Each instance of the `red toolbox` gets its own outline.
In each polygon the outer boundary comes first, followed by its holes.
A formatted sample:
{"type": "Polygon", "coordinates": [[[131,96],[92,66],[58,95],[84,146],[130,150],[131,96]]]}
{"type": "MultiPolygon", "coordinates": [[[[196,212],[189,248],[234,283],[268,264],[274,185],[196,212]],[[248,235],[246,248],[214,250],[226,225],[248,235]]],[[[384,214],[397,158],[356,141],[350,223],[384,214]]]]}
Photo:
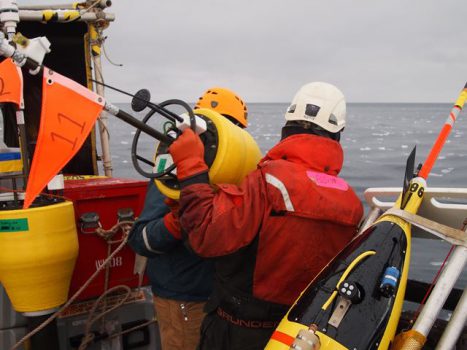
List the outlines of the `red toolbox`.
{"type": "MultiPolygon", "coordinates": [[[[84,213],[96,212],[99,216],[101,225],[105,229],[109,229],[118,222],[118,209],[132,208],[136,218],[142,210],[144,203],[147,185],[147,181],[131,179],[111,178],[89,178],[81,179],[65,180],[64,196],[74,202],[74,206],[79,240],[79,253],[71,283],[69,295],[73,295],[90,277],[108,256],[108,245],[106,241],[94,234],[82,233],[80,229],[80,218],[84,213]]],[[[139,277],[133,273],[135,258],[135,253],[127,245],[118,253],[110,263],[109,278],[109,288],[113,286],[123,284],[133,288],[137,287],[139,277]]],[[[99,296],[104,292],[105,270],[103,270],[77,300],[83,300],[99,296]]],[[[112,245],[112,251],[118,247],[118,243],[112,245]]],[[[147,280],[143,280],[143,285],[147,284],[147,280]]]]}

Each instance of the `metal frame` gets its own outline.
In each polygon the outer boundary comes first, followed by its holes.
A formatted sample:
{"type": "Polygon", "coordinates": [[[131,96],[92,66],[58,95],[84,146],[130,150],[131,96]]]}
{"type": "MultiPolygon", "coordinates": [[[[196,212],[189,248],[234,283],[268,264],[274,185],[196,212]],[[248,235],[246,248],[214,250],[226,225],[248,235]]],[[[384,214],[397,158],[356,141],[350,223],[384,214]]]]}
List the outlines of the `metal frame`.
{"type": "MultiPolygon", "coordinates": [[[[87,12],[79,16],[79,20],[78,18],[77,21],[86,22],[94,22],[102,20],[109,21],[115,21],[115,14],[106,13],[102,11],[99,12],[87,12]]],[[[20,21],[43,21],[43,10],[21,10],[19,11],[20,21]]],[[[67,22],[69,21],[68,17],[70,12],[74,12],[79,13],[79,10],[53,10],[56,14],[55,22],[67,22]]],[[[50,9],[43,9],[48,10],[50,9]]]]}
{"type": "MultiPolygon", "coordinates": [[[[425,192],[423,201],[416,215],[418,215],[437,222],[441,224],[460,229],[463,225],[464,220],[467,218],[467,188],[427,188],[425,192]]],[[[399,187],[389,187],[387,188],[369,188],[364,193],[365,200],[373,211],[379,211],[380,213],[393,207],[397,198],[403,190],[399,187]]],[[[436,239],[438,238],[416,227],[413,227],[412,236],[420,238],[436,239]]],[[[376,219],[380,215],[375,215],[370,212],[364,224],[365,228],[369,227],[376,219]]]]}
{"type": "MultiPolygon", "coordinates": [[[[51,22],[58,22],[65,23],[71,21],[78,21],[90,23],[90,27],[98,36],[97,23],[102,22],[110,22],[115,20],[114,14],[104,12],[104,9],[111,6],[111,0],[100,0],[92,1],[88,0],[80,4],[83,8],[76,8],[75,4],[47,5],[34,5],[22,7],[20,5],[18,12],[20,21],[31,21],[44,22],[44,16],[47,12],[51,22]],[[88,10],[85,6],[89,6],[88,10]],[[53,16],[50,16],[52,12],[53,16]]],[[[103,166],[105,175],[111,177],[112,175],[112,164],[107,123],[108,118],[104,110],[98,120],[98,127],[100,139],[103,166]]],[[[101,82],[103,81],[102,68],[100,50],[101,45],[100,38],[95,38],[94,42],[89,44],[99,47],[98,54],[92,55],[92,62],[94,66],[93,72],[94,80],[101,82]]],[[[22,151],[24,162],[25,183],[27,182],[28,170],[26,147],[22,147],[22,151]]],[[[102,84],[96,84],[96,93],[104,97],[104,88],[102,84]]],[[[24,138],[25,130],[20,131],[20,135],[24,138]]],[[[26,146],[27,142],[23,138],[21,144],[26,146]]],[[[24,129],[24,123],[18,127],[24,129]]],[[[22,114],[22,108],[17,112],[22,114]]],[[[11,39],[10,34],[8,39],[11,39]]]]}

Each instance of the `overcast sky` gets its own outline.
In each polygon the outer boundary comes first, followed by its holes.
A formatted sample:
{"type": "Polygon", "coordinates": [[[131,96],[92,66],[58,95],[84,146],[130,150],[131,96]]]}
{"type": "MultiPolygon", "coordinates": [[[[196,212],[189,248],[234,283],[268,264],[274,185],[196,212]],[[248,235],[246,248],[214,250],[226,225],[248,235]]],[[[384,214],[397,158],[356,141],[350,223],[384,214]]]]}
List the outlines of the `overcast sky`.
{"type": "MultiPolygon", "coordinates": [[[[467,9],[466,2],[461,0],[400,0],[382,1],[368,0],[356,1],[334,0],[238,0],[231,1],[212,0],[113,0],[113,6],[107,11],[115,13],[117,19],[107,30],[106,50],[109,57],[124,67],[113,67],[103,58],[106,82],[132,92],[144,87],[150,89],[154,102],[177,97],[193,102],[208,87],[215,85],[230,87],[248,102],[289,102],[298,88],[305,83],[312,81],[325,81],[333,83],[343,91],[349,102],[453,102],[467,79],[467,44],[465,26],[467,9]]],[[[107,96],[115,102],[127,102],[127,97],[108,92],[107,96]]]]}

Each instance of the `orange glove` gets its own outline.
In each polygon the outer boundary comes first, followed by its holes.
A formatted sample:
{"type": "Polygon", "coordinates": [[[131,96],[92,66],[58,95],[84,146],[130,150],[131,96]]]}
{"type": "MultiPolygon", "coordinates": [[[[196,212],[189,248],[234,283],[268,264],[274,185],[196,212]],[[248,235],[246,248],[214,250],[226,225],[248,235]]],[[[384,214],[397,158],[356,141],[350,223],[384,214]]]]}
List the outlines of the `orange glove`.
{"type": "Polygon", "coordinates": [[[199,137],[190,129],[186,129],[169,147],[169,151],[177,168],[177,179],[182,180],[208,171],[208,168],[204,160],[204,146],[199,137]]]}
{"type": "Polygon", "coordinates": [[[173,237],[177,239],[181,239],[181,231],[178,214],[179,208],[179,203],[173,199],[167,198],[163,202],[172,210],[163,217],[164,224],[173,237]]]}

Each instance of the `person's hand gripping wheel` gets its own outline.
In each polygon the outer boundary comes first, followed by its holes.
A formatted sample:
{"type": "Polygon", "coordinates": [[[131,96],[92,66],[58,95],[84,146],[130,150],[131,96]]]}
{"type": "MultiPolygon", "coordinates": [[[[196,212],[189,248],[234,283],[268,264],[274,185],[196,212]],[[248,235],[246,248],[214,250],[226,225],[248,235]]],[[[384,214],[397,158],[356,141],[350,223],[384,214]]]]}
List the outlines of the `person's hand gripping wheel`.
{"type": "Polygon", "coordinates": [[[169,147],[169,151],[176,166],[177,170],[177,177],[179,181],[182,181],[208,171],[208,167],[204,160],[204,146],[198,135],[190,129],[186,129],[169,147]]]}

